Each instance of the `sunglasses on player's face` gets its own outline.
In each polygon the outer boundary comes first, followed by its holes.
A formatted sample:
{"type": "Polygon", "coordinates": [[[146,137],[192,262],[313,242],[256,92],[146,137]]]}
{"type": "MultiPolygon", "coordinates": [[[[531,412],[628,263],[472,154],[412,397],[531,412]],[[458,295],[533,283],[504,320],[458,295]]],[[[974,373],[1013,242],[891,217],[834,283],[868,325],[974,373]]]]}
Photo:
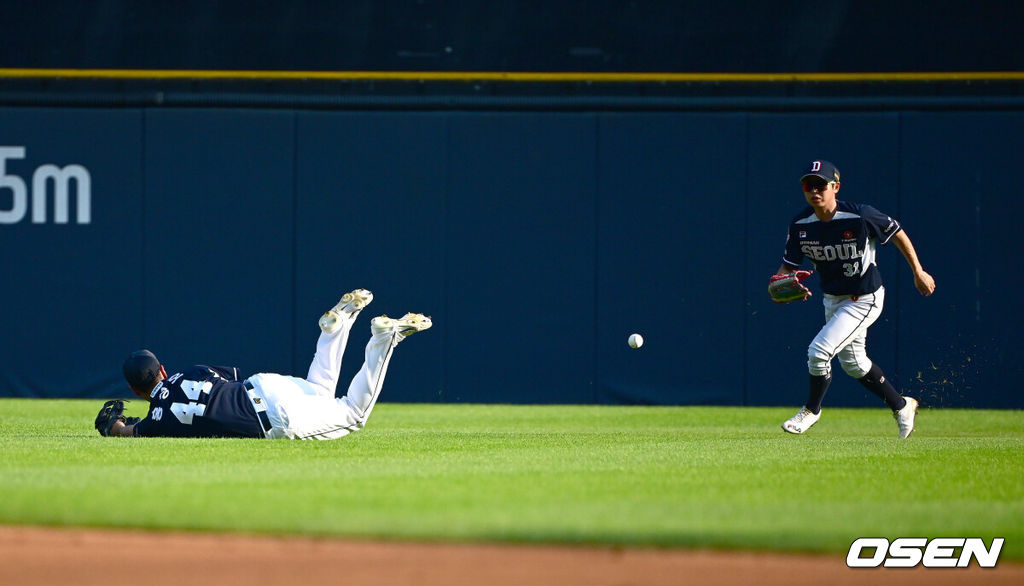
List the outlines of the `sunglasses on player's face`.
{"type": "Polygon", "coordinates": [[[816,190],[825,190],[829,184],[825,179],[818,177],[811,177],[809,178],[805,178],[801,180],[802,187],[805,192],[812,192],[816,190]]]}

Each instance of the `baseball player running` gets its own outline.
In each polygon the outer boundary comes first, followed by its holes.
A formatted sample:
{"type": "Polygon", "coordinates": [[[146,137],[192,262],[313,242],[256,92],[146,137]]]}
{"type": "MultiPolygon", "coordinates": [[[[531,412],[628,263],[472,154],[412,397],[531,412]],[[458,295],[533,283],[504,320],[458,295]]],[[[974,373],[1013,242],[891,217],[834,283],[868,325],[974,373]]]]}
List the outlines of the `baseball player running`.
{"type": "Polygon", "coordinates": [[[885,291],[875,260],[877,246],[892,241],[905,257],[913,273],[916,287],[923,296],[931,295],[935,289],[934,279],[922,268],[910,239],[896,220],[868,205],[836,200],[841,185],[839,170],[827,160],[813,161],[801,178],[802,189],[808,206],[790,222],[782,264],[769,283],[769,293],[774,301],[782,303],[805,299],[812,294],[802,283],[812,272],[798,269],[805,258],[809,259],[820,276],[826,322],[808,348],[809,396],[806,405],[781,425],[787,433],[803,434],[820,419],[822,401],[831,381],[831,361],[837,356],[844,371],[886,402],[891,409],[898,425],[900,438],[907,438],[913,430],[918,403],[915,399],[901,396],[879,368],[866,355],[866,333],[882,312],[885,291]]]}
{"type": "Polygon", "coordinates": [[[335,394],[343,355],[351,329],[358,315],[373,299],[372,293],[364,289],[357,289],[347,294],[318,320],[322,331],[306,379],[263,372],[240,380],[237,368],[196,365],[169,376],[155,356],[147,350],[134,351],[124,362],[123,373],[133,393],[151,402],[148,413],[144,419],[123,417],[123,401],[107,401],[94,423],[103,436],[235,437],[336,440],[364,426],[378,398],[394,348],[409,335],[432,327],[431,318],[411,312],[399,320],[380,315],[371,321],[371,338],[365,348],[365,362],[350,384],[346,395],[336,399],[335,394]]]}

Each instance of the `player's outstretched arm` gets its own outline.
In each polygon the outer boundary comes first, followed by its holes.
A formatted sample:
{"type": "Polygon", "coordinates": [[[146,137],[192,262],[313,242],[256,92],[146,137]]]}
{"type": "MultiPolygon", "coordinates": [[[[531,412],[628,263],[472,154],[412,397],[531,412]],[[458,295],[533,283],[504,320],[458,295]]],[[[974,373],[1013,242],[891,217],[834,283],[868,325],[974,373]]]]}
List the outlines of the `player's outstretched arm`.
{"type": "Polygon", "coordinates": [[[127,425],[120,421],[115,421],[110,430],[110,435],[117,437],[134,437],[134,424],[127,425]]]}
{"type": "Polygon", "coordinates": [[[776,272],[775,274],[788,274],[793,273],[796,269],[784,263],[783,263],[776,272]]]}
{"type": "Polygon", "coordinates": [[[916,287],[921,294],[925,296],[931,295],[935,289],[935,282],[932,276],[928,273],[924,271],[911,241],[904,229],[893,236],[893,241],[906,259],[908,264],[913,272],[916,287]]]}

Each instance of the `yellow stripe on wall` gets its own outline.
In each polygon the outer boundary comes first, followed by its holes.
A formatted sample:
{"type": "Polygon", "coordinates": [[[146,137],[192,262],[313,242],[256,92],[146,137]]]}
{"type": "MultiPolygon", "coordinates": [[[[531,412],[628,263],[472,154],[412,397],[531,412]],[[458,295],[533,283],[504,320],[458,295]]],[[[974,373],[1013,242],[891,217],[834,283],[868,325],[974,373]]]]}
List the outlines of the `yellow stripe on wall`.
{"type": "Polygon", "coordinates": [[[635,83],[732,82],[746,83],[781,82],[930,82],[953,81],[1024,81],[1024,71],[965,72],[809,73],[676,73],[662,72],[626,73],[548,72],[523,72],[369,71],[275,71],[243,70],[176,70],[0,68],[0,78],[80,78],[103,79],[207,79],[230,80],[323,80],[346,81],[372,80],[389,81],[467,81],[635,83]]]}

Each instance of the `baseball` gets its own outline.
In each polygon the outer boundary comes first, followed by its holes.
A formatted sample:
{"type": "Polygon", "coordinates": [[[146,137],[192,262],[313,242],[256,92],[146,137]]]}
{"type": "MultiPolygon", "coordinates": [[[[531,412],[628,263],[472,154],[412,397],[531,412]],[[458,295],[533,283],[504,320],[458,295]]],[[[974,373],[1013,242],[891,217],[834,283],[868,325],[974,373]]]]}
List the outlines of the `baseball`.
{"type": "Polygon", "coordinates": [[[634,333],[629,336],[628,341],[629,346],[634,349],[639,348],[643,345],[644,341],[642,336],[638,333],[634,333]]]}

